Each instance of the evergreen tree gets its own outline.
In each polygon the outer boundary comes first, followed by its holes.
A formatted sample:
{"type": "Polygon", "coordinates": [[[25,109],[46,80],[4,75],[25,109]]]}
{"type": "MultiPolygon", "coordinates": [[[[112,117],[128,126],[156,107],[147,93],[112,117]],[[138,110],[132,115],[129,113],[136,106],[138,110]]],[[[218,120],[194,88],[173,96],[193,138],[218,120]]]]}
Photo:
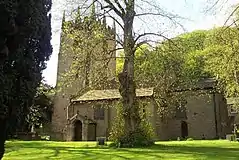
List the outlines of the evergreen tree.
{"type": "Polygon", "coordinates": [[[17,130],[21,123],[25,121],[25,118],[28,113],[37,89],[42,79],[42,70],[46,68],[46,62],[53,51],[50,43],[51,35],[51,27],[50,22],[51,16],[49,13],[52,4],[51,0],[30,1],[26,0],[15,0],[11,1],[5,0],[0,3],[0,21],[1,25],[0,32],[0,51],[1,55],[0,60],[0,82],[1,86],[0,91],[0,127],[1,131],[0,140],[0,160],[3,156],[4,152],[4,145],[7,135],[17,130]]]}

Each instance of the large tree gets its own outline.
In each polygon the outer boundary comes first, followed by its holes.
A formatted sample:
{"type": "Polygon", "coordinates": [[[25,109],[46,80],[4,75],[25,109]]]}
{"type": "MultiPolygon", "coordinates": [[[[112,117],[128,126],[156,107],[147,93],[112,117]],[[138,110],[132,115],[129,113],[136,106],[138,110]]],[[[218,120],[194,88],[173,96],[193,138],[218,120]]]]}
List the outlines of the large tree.
{"type": "Polygon", "coordinates": [[[46,68],[46,62],[51,54],[52,48],[50,43],[51,35],[51,29],[50,22],[51,16],[49,12],[51,8],[51,0],[30,1],[26,0],[17,1],[10,1],[6,0],[0,2],[0,13],[1,11],[0,20],[1,24],[0,31],[0,51],[1,55],[0,60],[0,82],[1,86],[0,93],[0,127],[1,131],[0,136],[0,160],[3,156],[4,152],[4,145],[7,135],[17,130],[21,123],[25,121],[26,116],[29,112],[29,108],[35,95],[37,87],[39,86],[42,79],[42,70],[46,68]]]}
{"type": "MultiPolygon", "coordinates": [[[[179,16],[169,13],[163,10],[159,5],[149,1],[144,1],[126,0],[122,1],[114,0],[93,0],[93,3],[89,6],[99,6],[98,11],[96,14],[97,20],[106,17],[107,19],[111,19],[115,22],[117,27],[119,30],[116,35],[116,39],[117,47],[122,48],[124,52],[123,65],[122,73],[121,71],[117,76],[120,84],[119,90],[122,97],[123,110],[122,111],[124,126],[122,129],[124,133],[118,140],[122,146],[129,146],[128,142],[129,143],[128,139],[131,139],[138,135],[144,134],[144,129],[141,124],[142,120],[140,114],[139,104],[137,100],[135,91],[136,87],[135,76],[134,69],[135,71],[135,55],[137,48],[140,48],[143,44],[148,43],[155,41],[159,37],[165,39],[166,37],[162,34],[163,27],[157,25],[163,22],[155,23],[159,28],[161,27],[162,30],[157,31],[149,32],[136,32],[136,23],[135,19],[143,20],[139,22],[145,24],[145,19],[155,19],[153,20],[159,19],[163,21],[168,20],[168,24],[179,25],[176,20],[179,16]],[[146,6],[143,8],[140,6],[146,6]]],[[[107,36],[100,36],[94,35],[97,32],[91,32],[95,37],[95,39],[91,39],[90,35],[88,39],[83,39],[81,38],[77,45],[82,44],[82,41],[86,41],[90,40],[88,45],[84,45],[83,49],[84,48],[90,51],[88,47],[92,46],[95,42],[100,41],[101,42],[108,41],[107,36]],[[92,44],[91,40],[94,40],[92,44]]],[[[80,8],[84,8],[81,14],[87,13],[87,9],[92,8],[81,4],[80,8]]],[[[68,71],[68,75],[79,75],[76,69],[71,69],[75,72],[73,73],[68,71]]],[[[78,57],[83,54],[80,52],[81,54],[78,53],[78,57]]],[[[113,49],[111,53],[115,53],[113,49]]],[[[130,144],[130,145],[134,146],[136,144],[130,144]]],[[[92,29],[91,24],[89,29],[92,29]]],[[[89,58],[94,58],[94,55],[89,58]]],[[[88,0],[87,2],[88,6],[89,4],[88,0]]],[[[105,57],[109,59],[109,56],[105,57]]]]}

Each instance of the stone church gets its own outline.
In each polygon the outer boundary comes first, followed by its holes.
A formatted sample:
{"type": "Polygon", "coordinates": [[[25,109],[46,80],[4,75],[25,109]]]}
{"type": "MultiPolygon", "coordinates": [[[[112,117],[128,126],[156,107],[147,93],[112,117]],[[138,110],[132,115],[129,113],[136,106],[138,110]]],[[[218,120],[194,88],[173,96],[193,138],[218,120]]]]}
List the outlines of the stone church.
{"type": "MultiPolygon", "coordinates": [[[[68,141],[95,141],[99,137],[108,137],[116,116],[116,110],[115,106],[121,97],[114,81],[116,70],[116,59],[111,57],[107,64],[105,83],[106,82],[112,85],[103,85],[99,87],[94,87],[93,83],[94,75],[93,67],[89,70],[93,73],[86,74],[83,70],[81,77],[68,86],[60,86],[59,84],[60,80],[64,78],[63,74],[69,70],[73,61],[71,56],[64,56],[63,52],[68,53],[72,52],[71,48],[61,45],[59,56],[58,65],[57,84],[56,88],[61,88],[61,91],[57,92],[54,102],[54,110],[52,120],[52,139],[68,141]],[[73,93],[78,93],[79,96],[72,98],[73,93]],[[84,88],[89,88],[85,90],[84,88]]],[[[140,88],[136,89],[136,96],[141,100],[149,102],[146,108],[148,121],[149,121],[154,129],[156,140],[174,140],[179,137],[186,138],[188,137],[196,139],[212,139],[221,137],[225,137],[226,134],[231,131],[229,122],[231,117],[228,113],[226,100],[221,94],[214,92],[216,81],[212,79],[204,79],[189,90],[188,88],[175,90],[175,92],[186,94],[185,102],[183,108],[178,106],[175,106],[175,114],[165,120],[160,115],[157,111],[158,107],[154,99],[154,88],[140,88]]],[[[72,38],[69,42],[67,37],[63,29],[61,37],[61,44],[64,42],[72,43],[72,38]]],[[[116,48],[114,41],[108,41],[107,50],[116,48]]],[[[94,51],[97,55],[101,55],[103,46],[98,46],[94,51]]],[[[114,36],[115,32],[115,28],[107,27],[109,32],[114,36]]],[[[91,60],[90,66],[94,66],[98,62],[91,60]]],[[[64,28],[65,23],[64,21],[62,27],[64,28]]],[[[83,19],[81,23],[85,23],[83,19]]],[[[95,67],[99,68],[100,66],[95,67]]]]}

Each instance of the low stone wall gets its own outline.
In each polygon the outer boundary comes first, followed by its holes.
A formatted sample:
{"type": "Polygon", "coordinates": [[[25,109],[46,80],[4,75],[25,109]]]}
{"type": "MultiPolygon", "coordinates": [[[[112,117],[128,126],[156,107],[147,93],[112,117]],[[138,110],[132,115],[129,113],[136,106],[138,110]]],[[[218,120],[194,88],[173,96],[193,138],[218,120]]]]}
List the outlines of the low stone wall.
{"type": "Polygon", "coordinates": [[[34,140],[41,140],[41,138],[38,134],[29,132],[20,132],[16,134],[16,139],[27,141],[34,140]]]}

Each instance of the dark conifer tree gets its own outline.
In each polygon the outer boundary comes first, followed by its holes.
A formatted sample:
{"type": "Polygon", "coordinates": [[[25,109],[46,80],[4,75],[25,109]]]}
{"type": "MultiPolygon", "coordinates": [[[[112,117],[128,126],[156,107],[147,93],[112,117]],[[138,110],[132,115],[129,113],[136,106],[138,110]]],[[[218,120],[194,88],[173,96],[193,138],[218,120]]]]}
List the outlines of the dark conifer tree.
{"type": "Polygon", "coordinates": [[[49,58],[52,52],[52,48],[50,43],[51,37],[51,16],[49,13],[52,4],[51,0],[40,0],[36,1],[22,0],[4,0],[0,2],[0,62],[0,131],[0,159],[2,159],[4,152],[4,146],[7,135],[17,130],[22,122],[25,121],[25,117],[28,113],[37,89],[42,79],[42,70],[46,68],[46,62],[49,58]]]}

